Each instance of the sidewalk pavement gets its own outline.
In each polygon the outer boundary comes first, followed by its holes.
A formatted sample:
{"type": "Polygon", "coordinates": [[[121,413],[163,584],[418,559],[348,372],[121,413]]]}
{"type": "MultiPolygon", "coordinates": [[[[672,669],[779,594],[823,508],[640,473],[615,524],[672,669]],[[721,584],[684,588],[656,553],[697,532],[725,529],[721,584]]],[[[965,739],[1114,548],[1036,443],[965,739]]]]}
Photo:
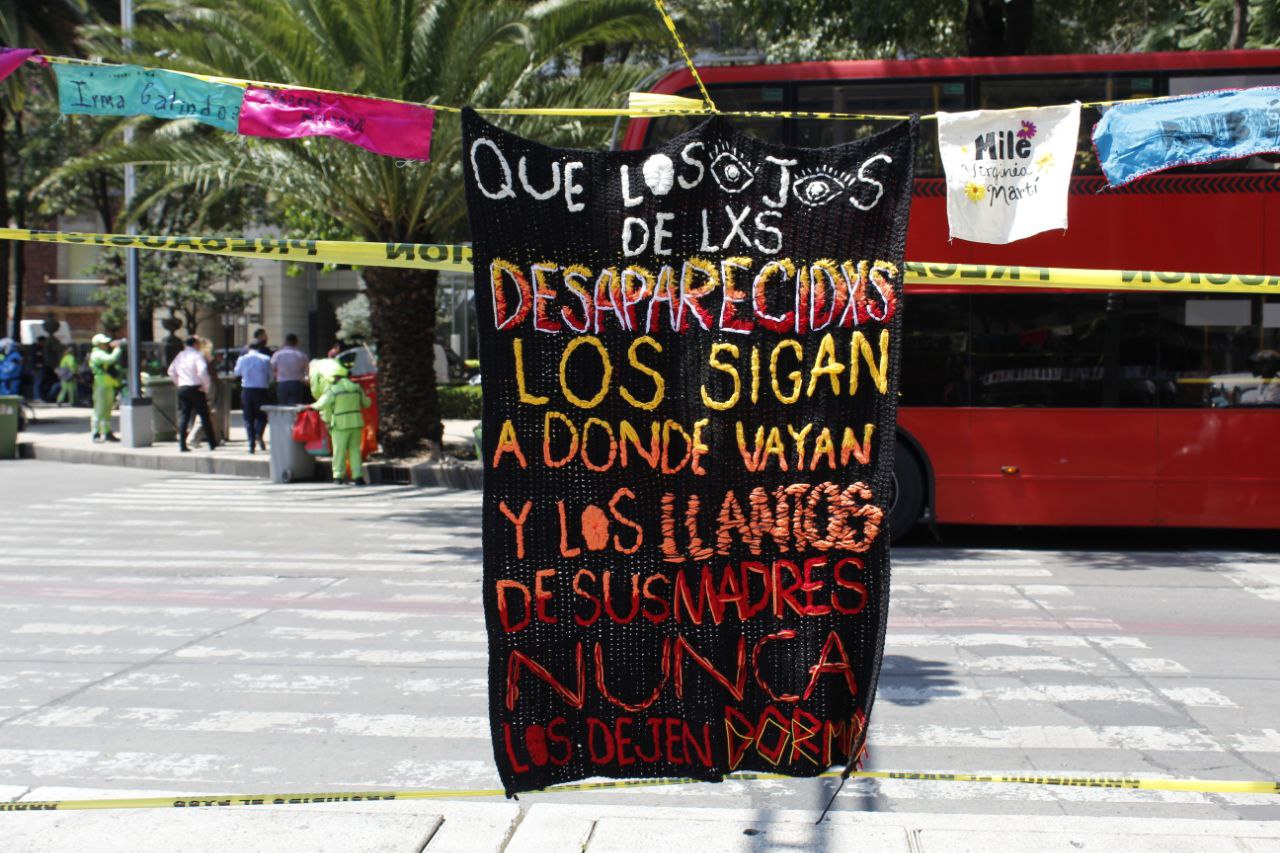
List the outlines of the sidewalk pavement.
{"type": "MultiPolygon", "coordinates": [[[[1273,853],[1280,850],[1280,824],[1273,822],[1035,816],[833,812],[816,826],[817,813],[779,810],[648,807],[602,804],[529,803],[531,796],[519,803],[432,800],[191,809],[0,813],[0,844],[7,853],[58,853],[88,849],[102,853],[293,853],[300,850],[310,853],[529,853],[653,851],[687,853],[789,850],[895,853],[1091,853],[1273,853]]],[[[21,797],[24,801],[87,795],[82,791],[37,788],[21,797]]]]}
{"type": "MultiPolygon", "coordinates": [[[[249,454],[241,411],[232,410],[229,441],[212,452],[206,445],[193,446],[190,452],[182,453],[175,441],[157,443],[145,448],[130,448],[121,443],[98,444],[93,442],[89,430],[91,409],[82,407],[57,407],[42,405],[34,408],[35,416],[18,438],[20,457],[67,463],[80,463],[246,477],[269,478],[269,453],[249,454]]],[[[473,428],[480,422],[469,420],[445,420],[445,445],[472,445],[473,428]]],[[[118,412],[113,418],[113,430],[120,435],[118,412]]]]}

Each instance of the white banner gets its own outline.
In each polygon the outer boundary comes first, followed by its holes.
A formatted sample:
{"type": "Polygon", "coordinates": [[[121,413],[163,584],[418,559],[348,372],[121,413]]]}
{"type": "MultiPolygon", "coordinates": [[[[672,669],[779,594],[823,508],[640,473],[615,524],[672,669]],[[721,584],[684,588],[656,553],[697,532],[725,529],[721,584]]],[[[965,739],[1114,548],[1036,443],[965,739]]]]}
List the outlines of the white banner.
{"type": "Polygon", "coordinates": [[[950,236],[975,242],[1004,244],[1052,229],[1066,229],[1068,190],[1077,147],[1081,103],[1068,105],[996,111],[982,110],[958,113],[938,113],[939,145],[947,182],[947,208],[950,236]]]}

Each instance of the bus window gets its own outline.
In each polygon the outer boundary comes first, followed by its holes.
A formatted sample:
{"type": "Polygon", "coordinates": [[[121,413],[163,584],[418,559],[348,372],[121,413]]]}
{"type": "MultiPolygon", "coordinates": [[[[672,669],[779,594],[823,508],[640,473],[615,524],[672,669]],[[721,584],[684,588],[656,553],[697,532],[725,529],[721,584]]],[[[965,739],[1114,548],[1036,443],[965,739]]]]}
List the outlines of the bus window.
{"type": "Polygon", "coordinates": [[[1073,293],[1069,294],[980,294],[972,297],[971,326],[972,330],[973,404],[980,406],[1021,407],[1151,407],[1157,405],[1159,393],[1155,328],[1156,299],[1152,296],[1109,293],[1073,293]]]}
{"type": "MultiPolygon", "coordinates": [[[[1168,81],[1169,95],[1183,95],[1232,88],[1247,88],[1261,86],[1280,86],[1280,74],[1264,73],[1247,75],[1233,74],[1208,75],[1199,72],[1182,75],[1171,74],[1168,81]]],[[[1280,154],[1262,154],[1241,159],[1229,160],[1186,167],[1176,170],[1177,173],[1259,171],[1280,170],[1280,154]]]]}
{"type": "Polygon", "coordinates": [[[1206,75],[1200,71],[1186,74],[1170,73],[1168,87],[1170,96],[1193,94],[1203,92],[1235,88],[1248,88],[1262,86],[1280,86],[1280,73],[1266,73],[1245,75],[1235,74],[1206,75]]]}
{"type": "Polygon", "coordinates": [[[1161,306],[1161,369],[1172,380],[1168,405],[1180,407],[1280,406],[1280,304],[1246,296],[1168,295],[1161,306]]]}
{"type": "MultiPolygon", "coordinates": [[[[782,84],[772,85],[767,83],[763,85],[741,86],[709,86],[709,91],[718,108],[723,111],[780,111],[785,109],[785,90],[782,84]]],[[[694,127],[706,120],[705,116],[673,116],[655,119],[650,123],[646,146],[657,145],[694,127]]],[[[785,124],[783,119],[730,117],[734,127],[743,133],[768,141],[780,143],[785,142],[785,124]]],[[[701,93],[694,87],[675,93],[682,97],[701,101],[701,93]]]]}
{"type": "MultiPolygon", "coordinates": [[[[978,103],[982,109],[1007,109],[1026,106],[1045,106],[1062,104],[1077,100],[1084,102],[1134,99],[1154,96],[1155,82],[1152,76],[1117,76],[1107,77],[1068,77],[1064,76],[1003,78],[988,78],[980,81],[978,103]]],[[[1085,107],[1081,117],[1075,174],[1097,174],[1099,170],[1091,139],[1092,129],[1099,115],[1095,109],[1085,107]]]]}
{"type": "Polygon", "coordinates": [[[906,406],[962,406],[970,404],[972,371],[969,349],[969,322],[970,296],[962,294],[909,293],[904,303],[903,337],[903,360],[900,404],[906,406]]]}
{"type": "MultiPolygon", "coordinates": [[[[964,110],[966,103],[965,82],[953,80],[905,80],[901,81],[858,81],[797,85],[796,110],[802,112],[844,112],[890,114],[930,114],[940,109],[949,111],[964,110]]],[[[796,120],[798,146],[825,147],[866,137],[889,126],[885,121],[796,120]]],[[[937,176],[943,174],[937,151],[936,132],[923,132],[919,134],[916,168],[916,177],[937,176]]]]}

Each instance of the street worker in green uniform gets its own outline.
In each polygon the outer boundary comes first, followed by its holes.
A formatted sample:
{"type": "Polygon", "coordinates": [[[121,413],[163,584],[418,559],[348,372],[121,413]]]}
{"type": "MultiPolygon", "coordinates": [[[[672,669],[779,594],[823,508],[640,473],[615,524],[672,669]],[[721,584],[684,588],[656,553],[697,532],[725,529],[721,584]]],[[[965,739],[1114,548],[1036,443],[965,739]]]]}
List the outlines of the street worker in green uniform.
{"type": "Polygon", "coordinates": [[[76,372],[77,368],[76,357],[69,346],[64,350],[55,372],[59,380],[60,389],[56,399],[56,405],[61,406],[65,404],[76,405],[77,401],[76,372]]]}
{"type": "Polygon", "coordinates": [[[119,363],[124,352],[119,341],[114,341],[104,334],[99,333],[92,338],[93,347],[88,358],[89,366],[93,376],[93,411],[91,427],[95,442],[115,442],[119,440],[111,433],[111,415],[118,391],[122,384],[119,374],[119,363]]]}
{"type": "Polygon", "coordinates": [[[329,429],[332,443],[332,459],[333,481],[340,483],[345,482],[346,470],[349,462],[353,484],[364,486],[361,449],[361,435],[364,424],[362,410],[370,406],[372,401],[358,384],[348,378],[348,368],[338,363],[332,370],[333,381],[311,408],[320,412],[329,429]]]}

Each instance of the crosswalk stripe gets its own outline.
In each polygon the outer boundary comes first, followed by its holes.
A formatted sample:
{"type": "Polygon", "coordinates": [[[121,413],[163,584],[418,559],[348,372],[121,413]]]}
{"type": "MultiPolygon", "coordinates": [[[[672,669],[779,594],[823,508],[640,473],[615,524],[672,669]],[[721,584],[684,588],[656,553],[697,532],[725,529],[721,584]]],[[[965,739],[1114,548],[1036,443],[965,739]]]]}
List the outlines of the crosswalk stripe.
{"type": "MultiPolygon", "coordinates": [[[[96,689],[111,693],[187,693],[195,691],[213,691],[221,695],[332,696],[350,696],[364,684],[375,680],[372,675],[301,674],[264,672],[239,672],[198,679],[176,672],[149,671],[131,673],[105,682],[96,689]]],[[[487,679],[480,677],[401,677],[388,679],[384,687],[394,696],[444,696],[473,699],[487,697],[487,679]]]]}
{"type": "MultiPolygon", "coordinates": [[[[889,633],[886,646],[888,652],[911,648],[975,648],[1008,647],[1028,650],[1093,648],[1095,639],[1069,634],[1054,635],[986,634],[923,634],[889,633]]],[[[433,630],[429,629],[369,630],[318,628],[301,625],[284,625],[269,627],[268,634],[279,639],[314,641],[331,640],[348,641],[394,637],[417,642],[424,640],[446,643],[487,644],[487,634],[480,630],[433,630]]],[[[181,638],[204,629],[183,625],[139,625],[126,622],[96,623],[78,620],[62,622],[24,622],[7,629],[8,633],[16,635],[131,635],[181,638]]],[[[314,611],[292,610],[285,607],[280,612],[340,621],[398,621],[402,618],[422,618],[418,616],[395,614],[389,619],[386,614],[356,611],[314,611]]],[[[1147,645],[1137,638],[1099,638],[1109,640],[1127,640],[1124,648],[1145,649],[1147,645]]],[[[1038,661],[1045,656],[1027,656],[1038,661]]],[[[1113,649],[1117,645],[1098,645],[1113,649]]]]}
{"type": "Polygon", "coordinates": [[[195,711],[176,708],[83,706],[62,705],[30,713],[9,722],[12,727],[58,728],[88,728],[96,731],[126,729],[214,733],[297,735],[338,735],[427,739],[489,739],[489,726],[487,717],[469,716],[421,716],[402,714],[352,714],[281,711],[195,711]]]}
{"type": "MultiPolygon", "coordinates": [[[[24,506],[8,517],[0,541],[0,715],[15,715],[8,744],[104,745],[104,750],[0,749],[0,781],[98,780],[189,791],[254,790],[280,778],[295,736],[327,738],[341,759],[319,763],[308,787],[488,788],[499,784],[488,746],[487,638],[481,608],[479,494],[382,485],[358,491],[320,483],[287,487],[212,475],[183,475],[24,506]],[[174,515],[197,547],[178,551],[171,530],[154,517],[184,504],[198,490],[199,506],[174,515]],[[63,532],[109,518],[129,548],[63,532]],[[341,526],[348,539],[340,547],[298,532],[298,524],[341,526]],[[250,512],[265,525],[261,541],[227,536],[250,512]],[[230,633],[180,649],[183,643],[253,617],[230,633]],[[107,752],[105,745],[136,745],[161,746],[153,752],[107,752]],[[61,702],[42,704],[89,684],[92,689],[61,702]],[[418,753],[397,740],[432,740],[418,753]],[[161,750],[190,740],[193,752],[161,750]],[[450,524],[432,524],[442,510],[450,524]]],[[[1239,762],[1229,753],[1280,754],[1280,728],[1253,728],[1234,700],[1246,698],[1244,682],[1195,680],[1159,641],[1162,626],[1121,624],[1089,608],[1099,592],[1069,584],[1063,568],[1076,552],[909,548],[894,551],[892,609],[868,766],[926,770],[1005,771],[1018,766],[1105,764],[1107,776],[1124,767],[1152,766],[1150,753],[1186,754],[1184,762],[1239,762]],[[991,705],[1023,708],[984,727],[991,705]],[[1134,725],[1084,725],[1105,718],[1134,725]]],[[[848,783],[836,807],[858,805],[850,796],[930,804],[956,800],[964,810],[986,802],[1194,804],[1219,810],[1234,798],[1186,793],[861,780],[848,783]]],[[[811,783],[783,781],[643,789],[633,796],[731,803],[746,796],[807,799],[811,783]]],[[[1280,574],[1264,555],[1214,553],[1204,562],[1258,599],[1280,601],[1280,574]]],[[[1150,565],[1180,566],[1185,557],[1153,554],[1150,565]]]]}
{"type": "MultiPolygon", "coordinates": [[[[1209,688],[1163,688],[1157,693],[1144,687],[1125,687],[1087,683],[1032,685],[1008,688],[977,688],[960,684],[927,686],[899,685],[893,677],[882,680],[877,692],[877,698],[895,704],[912,705],[938,701],[959,703],[964,702],[1088,703],[1093,702],[1162,706],[1171,701],[1188,707],[1209,708],[1233,708],[1238,706],[1225,696],[1209,688]]],[[[172,672],[161,673],[141,672],[108,681],[97,688],[107,692],[185,692],[199,690],[216,690],[219,694],[310,695],[348,696],[359,687],[365,676],[301,675],[266,673],[239,673],[217,679],[215,683],[195,680],[172,672]]],[[[422,695],[467,698],[488,697],[487,679],[473,677],[391,678],[384,687],[394,696],[422,695]]]]}
{"type": "MultiPolygon", "coordinates": [[[[177,782],[201,782],[217,786],[248,778],[244,763],[222,754],[195,752],[167,753],[62,749],[28,749],[0,748],[0,774],[29,783],[33,779],[74,776],[85,778],[164,782],[171,785],[177,782]]],[[[251,766],[256,774],[278,773],[279,769],[258,762],[251,766]]]]}
{"type": "MultiPolygon", "coordinates": [[[[10,721],[9,726],[21,728],[86,728],[94,730],[146,730],[215,733],[297,735],[342,735],[362,737],[488,740],[489,719],[479,716],[423,716],[403,714],[331,713],[292,711],[212,711],[143,706],[123,707],[61,705],[37,710],[10,721]]],[[[1219,752],[1236,748],[1255,753],[1280,753],[1280,733],[1274,729],[1213,735],[1201,728],[1153,726],[969,726],[878,724],[871,728],[870,742],[873,749],[961,749],[969,751],[1040,750],[1114,750],[1156,752],[1219,752]]]]}
{"type": "Polygon", "coordinates": [[[485,650],[440,649],[428,650],[406,649],[342,649],[330,651],[322,651],[314,648],[290,649],[247,649],[195,645],[179,649],[172,657],[183,660],[204,659],[216,659],[246,661],[280,660],[366,663],[388,665],[409,665],[435,662],[462,661],[484,662],[489,659],[485,650]]]}
{"type": "Polygon", "coordinates": [[[1162,752],[1221,752],[1228,748],[1241,748],[1246,742],[1252,752],[1280,752],[1280,737],[1272,738],[1264,731],[1214,736],[1204,729],[1160,726],[995,726],[991,727],[932,725],[912,726],[884,724],[871,727],[870,741],[873,747],[986,750],[1037,749],[1072,750],[1127,750],[1162,752]]]}
{"type": "Polygon", "coordinates": [[[975,567],[947,565],[946,563],[925,566],[915,565],[899,565],[895,563],[891,570],[893,577],[924,577],[941,576],[966,577],[1051,577],[1053,573],[1050,569],[1024,566],[996,567],[975,567]]]}
{"type": "MultiPolygon", "coordinates": [[[[282,570],[304,572],[308,571],[317,576],[339,572],[379,572],[402,573],[420,567],[440,565],[473,566],[479,571],[479,558],[448,553],[416,555],[412,560],[380,561],[351,559],[344,561],[319,562],[279,557],[259,559],[223,559],[221,564],[236,568],[252,568],[268,571],[282,570]]],[[[95,568],[137,570],[141,562],[159,559],[148,556],[112,558],[108,557],[84,558],[60,557],[22,557],[0,556],[0,566],[16,566],[29,568],[46,566],[55,569],[72,569],[95,568]]],[[[190,560],[189,554],[186,558],[170,558],[181,565],[190,560]]]]}
{"type": "MultiPolygon", "coordinates": [[[[243,619],[262,612],[260,609],[249,609],[241,607],[219,607],[156,605],[74,604],[54,601],[41,604],[42,608],[73,613],[101,615],[103,614],[181,617],[213,613],[233,615],[243,619]]],[[[0,603],[0,611],[30,611],[30,604],[0,603]]],[[[407,618],[412,614],[404,614],[407,618]]]]}
{"type": "Polygon", "coordinates": [[[921,687],[895,684],[893,679],[883,679],[876,692],[876,697],[895,704],[914,705],[937,701],[951,702],[1000,703],[1012,702],[1029,703],[1086,703],[1091,702],[1133,704],[1149,706],[1163,706],[1172,702],[1186,707],[1209,708],[1234,708],[1239,706],[1217,691],[1208,688],[1176,689],[1162,689],[1157,693],[1144,687],[1127,687],[1089,683],[1055,684],[1039,684],[1011,688],[999,687],[978,688],[964,685],[933,685],[921,687]]]}
{"type": "MultiPolygon", "coordinates": [[[[322,502],[305,505],[281,505],[266,501],[253,502],[237,501],[201,501],[205,510],[216,510],[222,513],[248,513],[256,515],[285,516],[348,515],[373,515],[384,516],[391,510],[406,510],[405,506],[397,504],[354,503],[344,505],[322,502]]],[[[85,497],[67,499],[77,504],[109,507],[114,511],[167,511],[172,509],[173,501],[164,499],[147,500],[85,497]]]]}
{"type": "Polygon", "coordinates": [[[8,633],[12,635],[69,636],[90,636],[123,635],[180,639],[198,636],[207,633],[206,629],[193,626],[151,626],[128,624],[99,624],[78,622],[72,623],[61,623],[43,622],[41,623],[25,623],[9,629],[8,633]]]}
{"type": "Polygon", "coordinates": [[[1095,646],[1108,649],[1121,648],[1145,649],[1149,646],[1139,638],[1130,636],[1106,637],[1083,636],[1074,634],[1055,634],[1033,635],[1010,633],[990,633],[922,634],[894,631],[886,636],[886,647],[890,649],[903,648],[928,648],[953,646],[967,648],[989,646],[1005,646],[1029,649],[1075,648],[1080,649],[1095,646]]]}

